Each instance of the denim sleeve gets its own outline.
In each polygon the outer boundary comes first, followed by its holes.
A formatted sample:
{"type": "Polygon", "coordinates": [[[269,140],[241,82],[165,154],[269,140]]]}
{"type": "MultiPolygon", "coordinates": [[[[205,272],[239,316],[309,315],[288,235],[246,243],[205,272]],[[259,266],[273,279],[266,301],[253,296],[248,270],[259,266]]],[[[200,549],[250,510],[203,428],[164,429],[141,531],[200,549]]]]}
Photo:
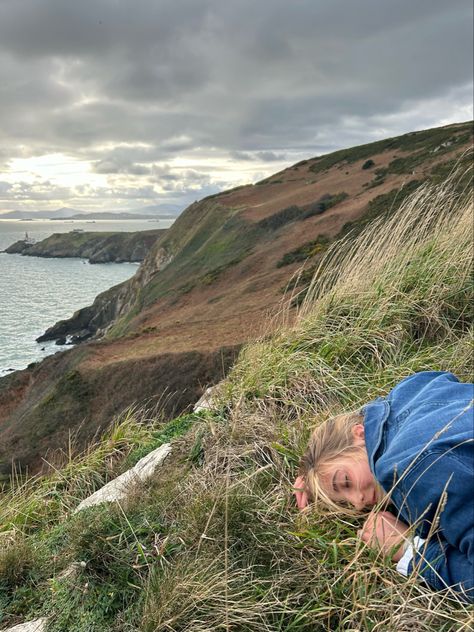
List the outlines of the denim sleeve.
{"type": "Polygon", "coordinates": [[[409,574],[415,570],[435,591],[450,587],[466,595],[470,601],[474,601],[474,471],[470,463],[454,454],[433,451],[427,453],[401,477],[401,488],[404,498],[404,510],[410,517],[410,524],[414,524],[416,533],[426,538],[430,531],[430,538],[416,551],[408,567],[409,574]]]}
{"type": "Polygon", "coordinates": [[[467,601],[474,603],[474,566],[460,550],[445,542],[432,538],[421,547],[418,551],[414,551],[414,556],[408,566],[408,574],[412,573],[415,569],[422,578],[435,590],[441,590],[451,588],[467,601]]]}

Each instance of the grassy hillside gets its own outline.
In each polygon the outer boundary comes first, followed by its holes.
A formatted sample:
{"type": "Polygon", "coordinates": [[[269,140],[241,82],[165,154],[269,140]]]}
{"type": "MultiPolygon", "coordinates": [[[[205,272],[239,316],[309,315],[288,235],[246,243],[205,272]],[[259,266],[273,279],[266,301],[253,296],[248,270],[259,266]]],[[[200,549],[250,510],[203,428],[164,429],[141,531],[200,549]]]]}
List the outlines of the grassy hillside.
{"type": "Polygon", "coordinates": [[[83,447],[99,429],[102,433],[119,411],[135,402],[155,401],[167,393],[170,415],[176,414],[195,402],[205,387],[225,375],[235,358],[224,349],[238,350],[242,345],[276,330],[285,290],[292,294],[291,307],[283,316],[293,323],[313,276],[332,244],[346,238],[352,240],[374,219],[388,222],[403,201],[426,184],[442,182],[456,164],[470,162],[465,150],[472,144],[472,122],[404,135],[310,159],[289,167],[254,185],[242,186],[201,200],[188,207],[153,248],[133,278],[98,296],[93,305],[77,311],[71,318],[48,329],[45,340],[75,334],[91,340],[67,352],[49,357],[35,366],[0,379],[0,473],[10,470],[12,457],[21,467],[40,468],[47,449],[65,448],[69,432],[76,432],[83,447]]]}
{"type": "Polygon", "coordinates": [[[389,562],[363,547],[354,535],[362,519],[297,514],[290,488],[310,428],[331,414],[354,408],[387,391],[404,376],[423,369],[450,369],[463,380],[472,380],[472,202],[468,190],[451,182],[418,189],[392,217],[374,222],[358,235],[329,249],[319,265],[296,318],[262,341],[248,345],[220,389],[214,410],[180,417],[168,422],[130,411],[102,441],[81,458],[69,461],[49,477],[15,485],[0,498],[0,621],[5,624],[41,615],[50,616],[50,632],[154,631],[206,632],[210,630],[315,632],[321,630],[448,631],[472,629],[474,610],[452,596],[435,595],[421,585],[400,577],[389,562]],[[174,444],[172,456],[148,485],[137,487],[122,505],[95,507],[72,517],[71,513],[80,500],[168,439],[174,444]],[[75,562],[74,572],[63,573],[75,562]]]}
{"type": "Polygon", "coordinates": [[[468,167],[469,155],[463,152],[472,142],[472,122],[454,125],[411,133],[339,151],[320,157],[305,160],[252,186],[240,187],[211,196],[193,204],[180,216],[168,233],[155,248],[169,252],[171,262],[158,274],[147,276],[136,295],[127,314],[119,318],[107,334],[113,338],[135,329],[134,318],[159,301],[176,301],[192,291],[198,292],[222,278],[234,268],[275,242],[275,253],[284,248],[276,267],[305,261],[307,273],[298,280],[301,286],[307,285],[322,254],[332,242],[349,233],[354,236],[377,217],[388,218],[410,194],[424,184],[443,182],[455,168],[468,167]],[[325,227],[325,215],[332,209],[332,219],[338,219],[336,226],[325,227]],[[328,175],[337,174],[333,190],[323,184],[328,175]],[[294,250],[286,250],[286,242],[294,243],[296,233],[298,245],[296,258],[294,250]],[[350,221],[339,221],[352,206],[357,208],[355,215],[349,211],[350,221]],[[302,241],[302,235],[314,237],[312,241],[302,241]],[[267,208],[262,215],[253,209],[267,208]],[[311,247],[314,241],[318,244],[317,250],[311,247]],[[351,182],[356,173],[357,185],[351,182]],[[343,190],[347,185],[351,193],[343,190]]]}

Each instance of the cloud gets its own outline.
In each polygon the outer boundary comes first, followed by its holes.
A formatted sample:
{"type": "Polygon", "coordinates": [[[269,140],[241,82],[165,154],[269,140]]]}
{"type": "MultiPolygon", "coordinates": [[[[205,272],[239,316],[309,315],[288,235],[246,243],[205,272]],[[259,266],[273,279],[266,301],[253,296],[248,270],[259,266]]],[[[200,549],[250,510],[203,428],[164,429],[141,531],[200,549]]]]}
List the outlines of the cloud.
{"type": "Polygon", "coordinates": [[[231,157],[237,160],[244,161],[257,161],[268,162],[283,161],[287,159],[287,155],[284,153],[278,153],[271,151],[262,151],[250,153],[251,152],[237,151],[233,151],[229,153],[231,157]]]}
{"type": "Polygon", "coordinates": [[[93,164],[93,171],[99,174],[126,174],[138,176],[147,175],[151,173],[151,168],[147,166],[134,163],[125,163],[125,164],[111,160],[104,159],[93,164]]]}
{"type": "MultiPolygon", "coordinates": [[[[85,0],[73,3],[60,0],[3,0],[0,4],[0,162],[7,173],[9,159],[57,153],[91,163],[90,173],[114,179],[119,188],[138,192],[149,177],[158,200],[199,187],[233,186],[236,182],[228,167],[251,180],[256,173],[269,175],[275,168],[329,150],[404,132],[472,117],[472,6],[464,0],[360,0],[356,3],[343,0],[274,0],[270,3],[208,0],[136,0],[133,5],[113,0],[85,0]]],[[[105,185],[96,189],[98,196],[108,189],[105,185]]]]}

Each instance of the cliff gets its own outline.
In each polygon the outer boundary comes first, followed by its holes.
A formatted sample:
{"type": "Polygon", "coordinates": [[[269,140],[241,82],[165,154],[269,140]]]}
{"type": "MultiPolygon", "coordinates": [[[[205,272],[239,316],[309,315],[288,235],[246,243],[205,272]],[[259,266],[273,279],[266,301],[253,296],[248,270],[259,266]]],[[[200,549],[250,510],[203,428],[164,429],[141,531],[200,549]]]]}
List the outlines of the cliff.
{"type": "Polygon", "coordinates": [[[70,257],[87,258],[90,263],[127,262],[141,262],[152,247],[165,233],[166,229],[154,229],[156,230],[133,232],[82,232],[56,233],[38,243],[32,243],[22,240],[16,242],[7,248],[5,252],[12,254],[19,254],[31,256],[59,258],[70,257]]]}
{"type": "Polygon", "coordinates": [[[0,380],[0,465],[7,471],[12,457],[22,465],[39,466],[45,449],[62,446],[70,432],[77,431],[80,446],[128,404],[166,398],[168,412],[184,410],[207,384],[224,377],[242,345],[278,327],[282,320],[291,323],[323,254],[331,244],[343,237],[351,239],[376,217],[387,221],[407,196],[425,183],[442,182],[458,162],[470,162],[465,153],[472,143],[472,123],[467,123],[408,134],[302,161],[258,183],[213,195],[189,206],[150,251],[132,279],[100,295],[95,302],[46,332],[48,338],[79,334],[96,336],[93,340],[0,380]]]}

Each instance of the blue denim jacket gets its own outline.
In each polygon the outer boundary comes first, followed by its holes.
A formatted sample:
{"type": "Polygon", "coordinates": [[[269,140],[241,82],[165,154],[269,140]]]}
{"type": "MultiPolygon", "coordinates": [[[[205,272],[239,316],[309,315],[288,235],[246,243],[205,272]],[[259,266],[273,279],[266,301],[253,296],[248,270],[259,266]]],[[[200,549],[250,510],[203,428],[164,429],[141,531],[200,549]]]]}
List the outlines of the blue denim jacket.
{"type": "Polygon", "coordinates": [[[372,472],[386,492],[391,492],[391,499],[402,520],[415,527],[416,534],[427,541],[415,554],[408,568],[409,574],[415,569],[435,591],[448,587],[462,592],[470,601],[474,601],[474,448],[473,385],[459,382],[453,374],[444,372],[421,372],[404,379],[384,398],[379,398],[363,407],[366,445],[372,472]]]}

